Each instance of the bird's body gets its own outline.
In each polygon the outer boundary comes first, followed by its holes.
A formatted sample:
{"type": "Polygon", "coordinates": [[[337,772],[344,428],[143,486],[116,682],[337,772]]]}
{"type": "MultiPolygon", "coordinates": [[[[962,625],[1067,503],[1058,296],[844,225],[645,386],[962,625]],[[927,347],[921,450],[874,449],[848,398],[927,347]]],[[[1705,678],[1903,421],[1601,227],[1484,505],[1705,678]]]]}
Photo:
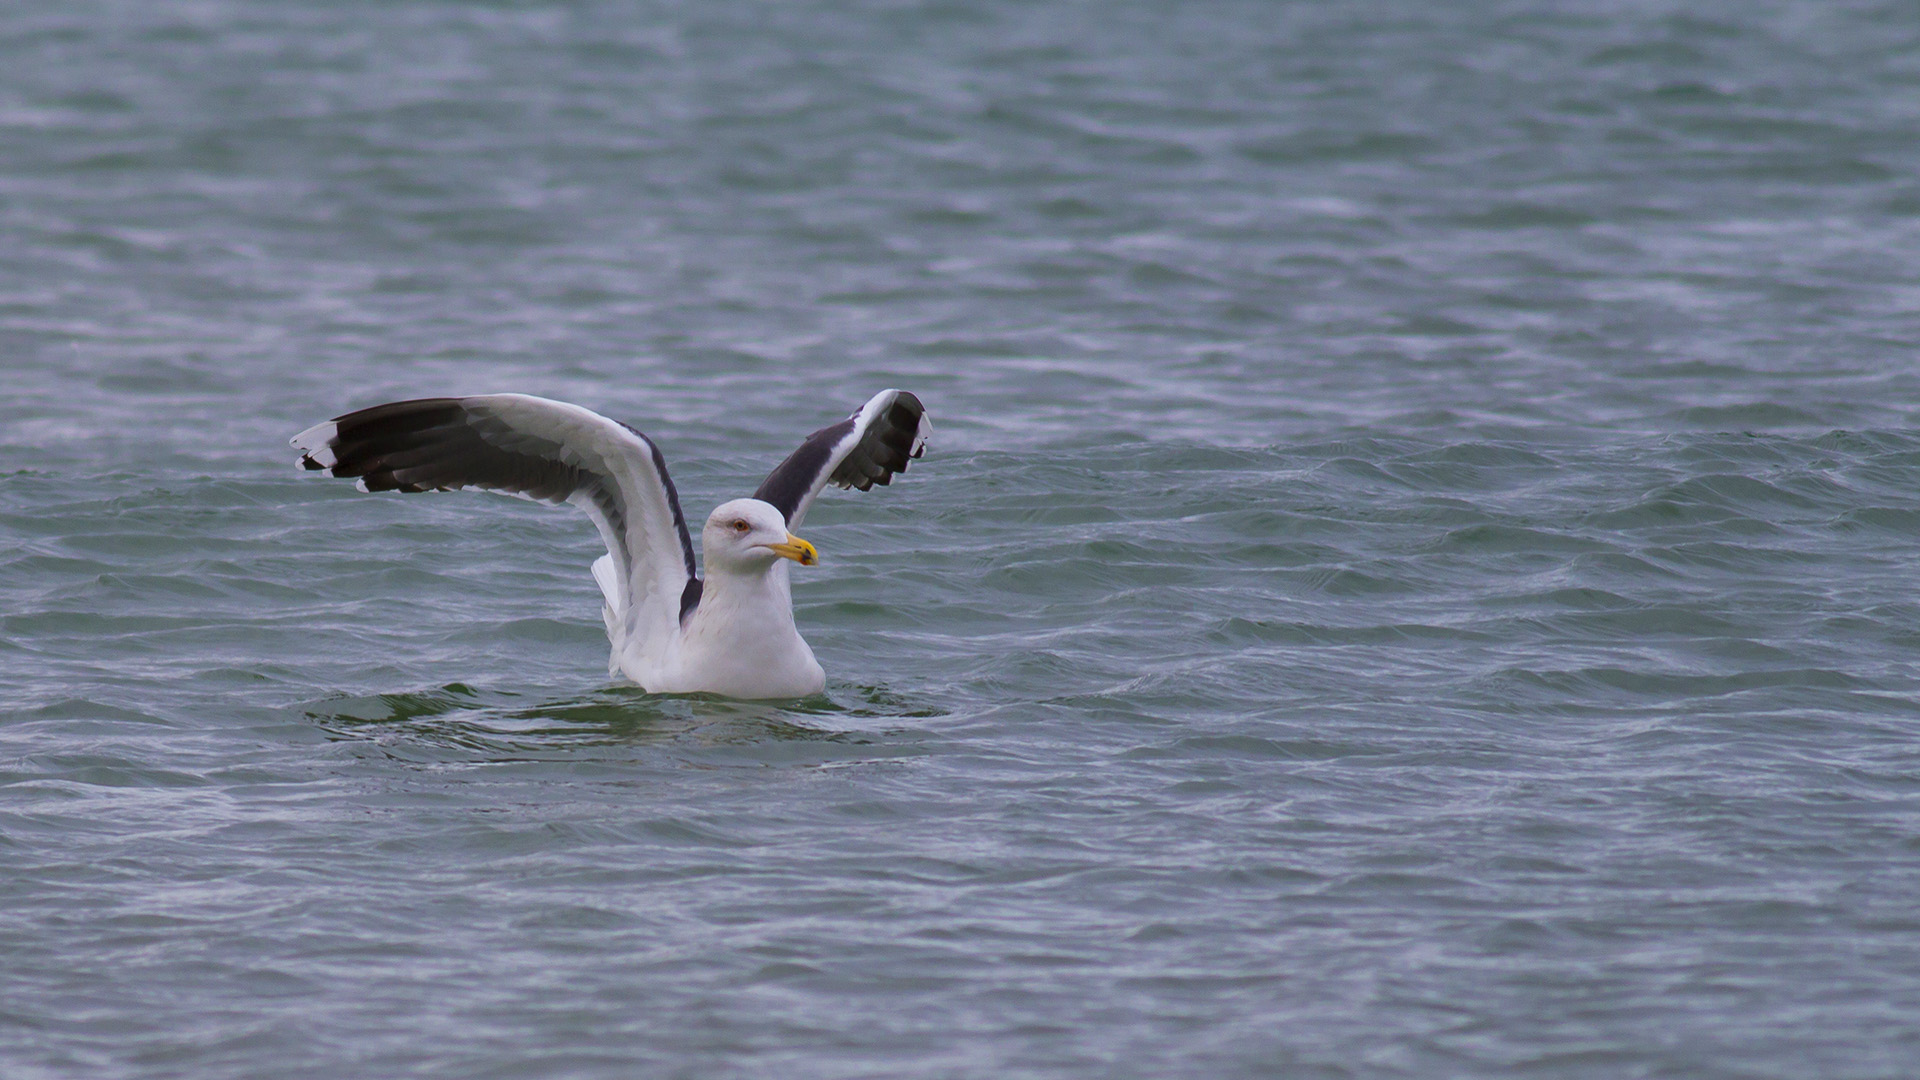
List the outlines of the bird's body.
{"type": "Polygon", "coordinates": [[[692,692],[706,690],[744,699],[801,696],[822,690],[825,673],[794,623],[786,568],[774,564],[758,574],[709,574],[709,586],[680,633],[660,651],[639,640],[614,644],[620,668],[638,684],[663,692],[692,692]]]}
{"type": "Polygon", "coordinates": [[[582,507],[595,522],[609,551],[591,567],[604,596],[603,615],[612,647],[609,668],[652,693],[712,693],[741,698],[799,697],[821,691],[825,674],[793,622],[787,563],[814,564],[813,546],[793,535],[816,494],[828,484],[864,489],[888,482],[922,452],[930,426],[915,395],[890,389],[874,396],[848,419],[815,432],[765,479],[753,497],[726,502],[711,512],[700,535],[706,576],[698,577],[691,538],[663,458],[654,444],[638,431],[575,405],[519,394],[399,401],[349,413],[295,436],[303,467],[359,479],[362,490],[416,492],[474,487],[582,507]]]}

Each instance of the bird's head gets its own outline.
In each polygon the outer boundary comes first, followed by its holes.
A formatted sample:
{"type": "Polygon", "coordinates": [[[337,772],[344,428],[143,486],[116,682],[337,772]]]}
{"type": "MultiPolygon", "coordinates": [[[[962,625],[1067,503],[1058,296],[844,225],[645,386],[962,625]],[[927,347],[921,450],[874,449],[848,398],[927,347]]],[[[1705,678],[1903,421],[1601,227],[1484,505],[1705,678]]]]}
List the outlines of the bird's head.
{"type": "Polygon", "coordinates": [[[706,564],[744,572],[764,570],[780,558],[791,559],[805,566],[817,564],[819,554],[810,543],[788,532],[784,516],[771,504],[757,499],[743,498],[724,503],[710,514],[702,533],[702,546],[706,564]]]}

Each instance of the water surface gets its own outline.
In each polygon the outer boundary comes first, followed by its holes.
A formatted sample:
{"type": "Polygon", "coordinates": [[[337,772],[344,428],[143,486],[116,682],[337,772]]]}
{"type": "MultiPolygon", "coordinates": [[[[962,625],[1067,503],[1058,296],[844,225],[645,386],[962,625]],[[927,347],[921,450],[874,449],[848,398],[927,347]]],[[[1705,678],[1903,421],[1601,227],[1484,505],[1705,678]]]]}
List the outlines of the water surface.
{"type": "Polygon", "coordinates": [[[801,3],[81,2],[0,15],[0,1071],[11,1077],[1233,1077],[1908,1077],[1920,1069],[1920,753],[1919,429],[1920,20],[1881,3],[801,3]],[[934,448],[889,490],[823,496],[808,524],[823,564],[795,574],[797,617],[830,675],[826,693],[797,703],[653,697],[610,683],[584,518],[492,496],[374,497],[294,471],[286,438],[319,418],[396,397],[515,389],[573,400],[643,428],[663,446],[692,515],[751,488],[800,438],[887,385],[916,390],[936,417],[934,448]]]}

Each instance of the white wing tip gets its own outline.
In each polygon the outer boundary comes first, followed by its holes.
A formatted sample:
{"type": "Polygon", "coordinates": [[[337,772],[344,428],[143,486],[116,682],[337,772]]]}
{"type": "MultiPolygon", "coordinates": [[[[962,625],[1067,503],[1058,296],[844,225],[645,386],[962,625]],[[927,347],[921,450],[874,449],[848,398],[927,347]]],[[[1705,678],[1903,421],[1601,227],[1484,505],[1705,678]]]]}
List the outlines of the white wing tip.
{"type": "Polygon", "coordinates": [[[331,445],[338,433],[337,425],[330,420],[309,428],[290,439],[290,445],[302,452],[303,457],[298,466],[305,469],[330,469],[338,462],[331,445]]]}

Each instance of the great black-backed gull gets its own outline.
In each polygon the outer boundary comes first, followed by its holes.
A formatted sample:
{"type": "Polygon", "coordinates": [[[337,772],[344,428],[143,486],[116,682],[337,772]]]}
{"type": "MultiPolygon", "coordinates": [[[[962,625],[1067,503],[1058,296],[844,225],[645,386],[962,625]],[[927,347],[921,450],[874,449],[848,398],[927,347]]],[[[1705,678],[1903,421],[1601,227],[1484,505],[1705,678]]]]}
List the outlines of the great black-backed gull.
{"type": "Polygon", "coordinates": [[[811,695],[824,687],[824,672],[793,623],[787,563],[815,564],[814,546],[794,534],[817,493],[828,484],[864,490],[887,483],[923,452],[930,425],[921,402],[911,393],[890,388],[874,396],[848,418],[816,431],[766,477],[752,497],[725,502],[711,512],[700,537],[706,577],[698,576],[691,537],[664,459],[655,444],[638,430],[576,405],[520,394],[419,399],[372,406],[312,427],[291,439],[304,468],[359,480],[360,490],[418,492],[477,488],[581,507],[595,523],[609,551],[590,567],[605,599],[603,613],[611,645],[609,674],[622,675],[651,693],[707,692],[741,698],[781,698],[811,695]]]}

